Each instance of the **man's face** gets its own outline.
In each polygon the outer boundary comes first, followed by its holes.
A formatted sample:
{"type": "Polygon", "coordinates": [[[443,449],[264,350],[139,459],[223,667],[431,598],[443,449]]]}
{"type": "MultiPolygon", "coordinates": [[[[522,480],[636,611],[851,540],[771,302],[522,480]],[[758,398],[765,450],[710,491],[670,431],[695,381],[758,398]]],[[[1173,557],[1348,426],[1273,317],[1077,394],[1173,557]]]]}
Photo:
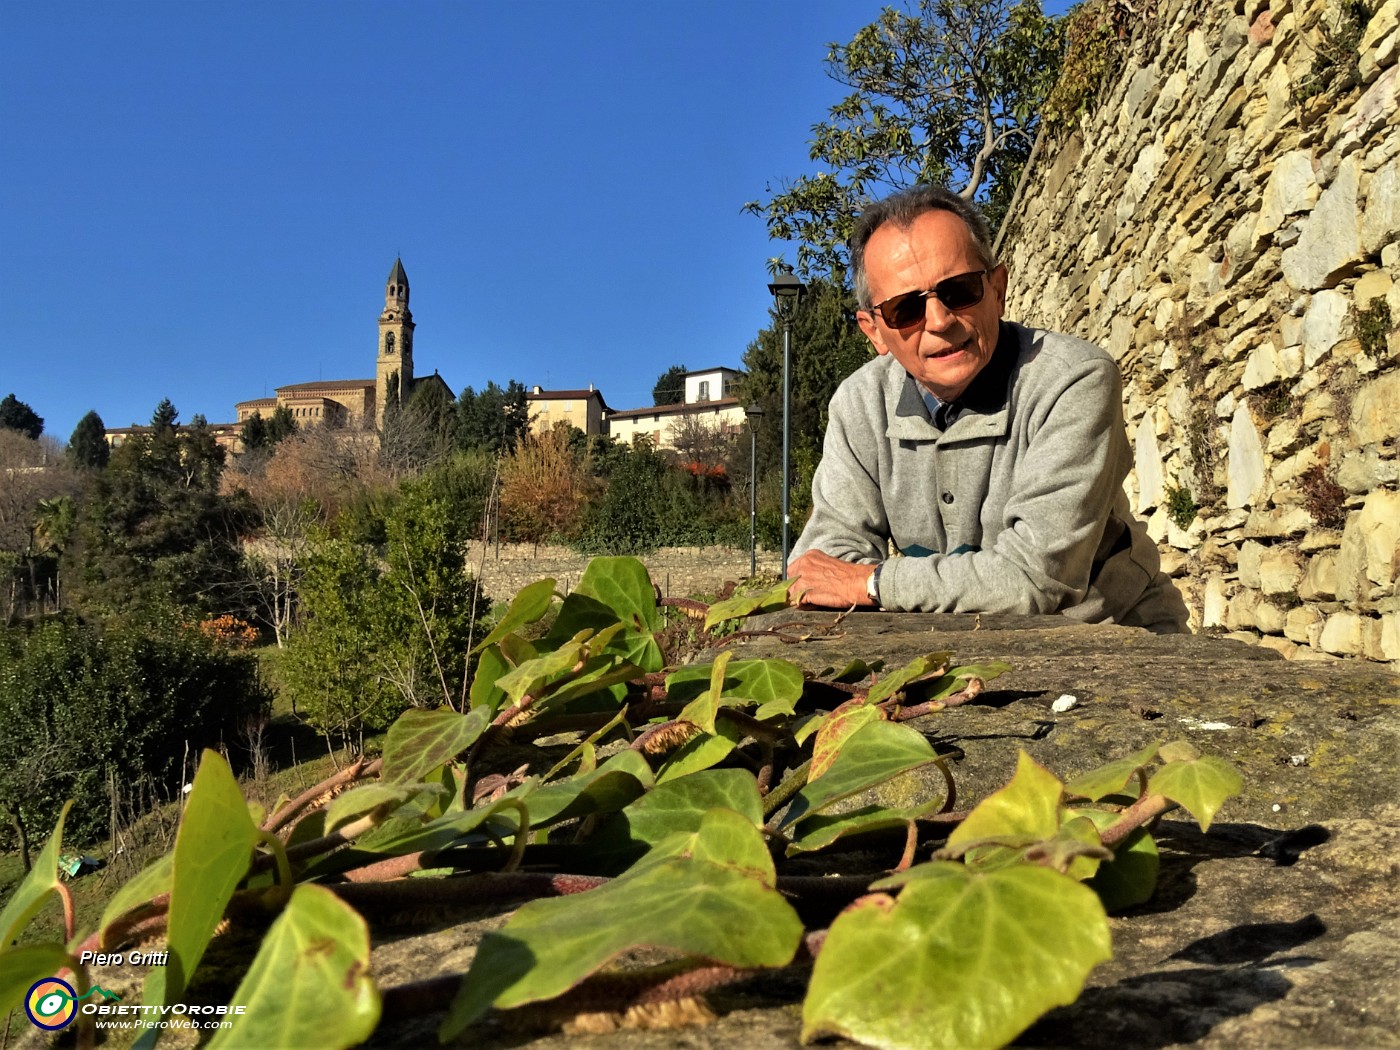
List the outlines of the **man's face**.
{"type": "MultiPolygon", "coordinates": [[[[927,297],[923,321],[902,329],[890,327],[878,311],[857,313],[858,323],[880,355],[891,354],[921,386],[945,402],[958,398],[991,358],[997,343],[1007,284],[1007,271],[1002,265],[984,276],[985,291],[979,304],[951,311],[935,295],[927,297]]],[[[888,223],[878,228],[867,243],[865,253],[866,275],[873,304],[907,292],[930,289],[944,279],[984,268],[965,223],[951,211],[937,210],[921,214],[907,229],[888,223]]]]}

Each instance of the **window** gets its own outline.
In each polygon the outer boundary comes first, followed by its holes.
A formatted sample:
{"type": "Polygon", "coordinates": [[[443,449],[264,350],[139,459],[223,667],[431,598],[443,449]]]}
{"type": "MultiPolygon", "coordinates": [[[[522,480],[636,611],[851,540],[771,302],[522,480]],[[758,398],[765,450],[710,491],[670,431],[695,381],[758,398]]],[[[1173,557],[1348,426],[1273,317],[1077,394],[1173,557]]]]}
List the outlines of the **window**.
{"type": "Polygon", "coordinates": [[[710,401],[710,396],[709,392],[710,388],[709,381],[700,381],[699,385],[698,400],[703,402],[710,401]]]}
{"type": "Polygon", "coordinates": [[[393,355],[395,351],[395,336],[393,332],[387,332],[385,338],[385,355],[393,355]]]}

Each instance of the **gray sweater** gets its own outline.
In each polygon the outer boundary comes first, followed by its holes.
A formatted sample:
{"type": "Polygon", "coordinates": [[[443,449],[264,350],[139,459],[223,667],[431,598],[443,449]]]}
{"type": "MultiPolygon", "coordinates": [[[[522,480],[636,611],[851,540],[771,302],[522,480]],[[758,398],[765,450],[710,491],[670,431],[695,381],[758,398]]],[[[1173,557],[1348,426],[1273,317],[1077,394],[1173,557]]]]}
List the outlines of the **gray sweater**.
{"type": "Polygon", "coordinates": [[[950,612],[1062,613],[1086,622],[1112,621],[1167,632],[1186,630],[1186,606],[1170,581],[1161,573],[1157,548],[1130,511],[1122,484],[1132,461],[1121,408],[1121,383],[1115,362],[1098,347],[1076,338],[1004,322],[995,355],[964,393],[961,413],[942,433],[934,426],[915,382],[890,355],[871,361],[843,382],[833,398],[822,458],[813,481],[814,510],[792,554],[817,549],[851,562],[886,561],[879,580],[880,603],[886,609],[950,612]]]}

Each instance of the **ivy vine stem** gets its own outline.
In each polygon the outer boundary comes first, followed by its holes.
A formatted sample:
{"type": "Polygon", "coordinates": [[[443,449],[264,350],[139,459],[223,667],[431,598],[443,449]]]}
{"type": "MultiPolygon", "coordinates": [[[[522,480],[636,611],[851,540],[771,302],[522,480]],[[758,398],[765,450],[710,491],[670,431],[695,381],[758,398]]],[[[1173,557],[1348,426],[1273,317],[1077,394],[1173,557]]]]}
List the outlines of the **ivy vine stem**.
{"type": "Polygon", "coordinates": [[[279,831],[305,810],[324,796],[359,779],[378,775],[382,767],[382,759],[369,760],[362,755],[355,763],[324,779],[285,804],[263,823],[262,830],[270,832],[279,831]]]}

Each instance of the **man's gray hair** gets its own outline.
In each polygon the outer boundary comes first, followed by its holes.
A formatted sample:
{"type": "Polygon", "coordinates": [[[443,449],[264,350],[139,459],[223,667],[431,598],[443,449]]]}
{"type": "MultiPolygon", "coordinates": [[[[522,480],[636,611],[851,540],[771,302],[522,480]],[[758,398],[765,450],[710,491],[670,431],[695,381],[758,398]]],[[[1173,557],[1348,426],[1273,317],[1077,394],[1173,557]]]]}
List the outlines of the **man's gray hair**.
{"type": "Polygon", "coordinates": [[[898,192],[869,206],[860,214],[849,242],[850,260],[854,288],[860,309],[869,311],[873,305],[867,279],[865,263],[865,248],[874,231],[889,222],[902,229],[907,228],[921,215],[931,211],[944,210],[953,213],[963,220],[973,239],[974,247],[983,266],[989,270],[997,267],[990,230],[976,205],[942,186],[934,185],[919,185],[898,192]]]}

